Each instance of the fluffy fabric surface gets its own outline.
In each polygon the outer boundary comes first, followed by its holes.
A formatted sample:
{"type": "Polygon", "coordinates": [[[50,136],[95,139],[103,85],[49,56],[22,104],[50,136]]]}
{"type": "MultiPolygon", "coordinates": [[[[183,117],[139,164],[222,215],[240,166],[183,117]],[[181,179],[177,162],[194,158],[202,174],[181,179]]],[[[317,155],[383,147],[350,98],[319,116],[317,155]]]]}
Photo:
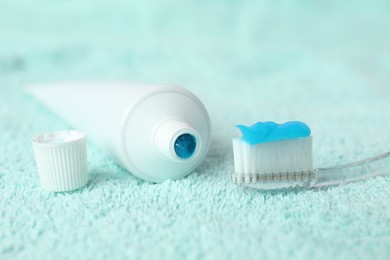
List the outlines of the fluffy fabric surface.
{"type": "Polygon", "coordinates": [[[296,120],[307,122],[314,137],[314,161],[316,166],[325,166],[357,160],[390,150],[390,15],[389,1],[314,1],[141,1],[112,3],[96,1],[1,1],[0,9],[0,258],[66,259],[71,258],[102,259],[108,258],[269,259],[390,259],[390,177],[381,177],[351,184],[323,189],[266,192],[235,186],[230,181],[233,165],[231,139],[240,133],[233,127],[237,124],[250,125],[260,120],[282,122],[296,120]],[[79,79],[111,79],[176,84],[189,88],[204,102],[210,114],[213,126],[213,144],[205,161],[196,171],[184,179],[154,184],[137,179],[117,165],[92,143],[88,143],[89,181],[84,189],[68,193],[50,193],[41,189],[30,141],[38,133],[73,128],[24,92],[24,86],[34,83],[79,79]]]}

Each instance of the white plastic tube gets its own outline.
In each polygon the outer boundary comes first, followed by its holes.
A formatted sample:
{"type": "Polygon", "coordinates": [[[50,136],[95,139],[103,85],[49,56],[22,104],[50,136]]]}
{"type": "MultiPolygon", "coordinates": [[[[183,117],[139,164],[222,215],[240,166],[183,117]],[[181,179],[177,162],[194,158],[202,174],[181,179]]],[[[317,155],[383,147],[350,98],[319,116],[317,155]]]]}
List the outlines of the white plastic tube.
{"type": "Polygon", "coordinates": [[[92,141],[103,149],[121,165],[133,174],[145,180],[156,182],[160,182],[167,179],[177,179],[185,176],[192,172],[203,160],[207,152],[210,142],[210,122],[208,114],[204,106],[196,96],[184,88],[168,85],[135,84],[120,82],[69,82],[28,87],[28,91],[78,129],[86,132],[92,141]]]}

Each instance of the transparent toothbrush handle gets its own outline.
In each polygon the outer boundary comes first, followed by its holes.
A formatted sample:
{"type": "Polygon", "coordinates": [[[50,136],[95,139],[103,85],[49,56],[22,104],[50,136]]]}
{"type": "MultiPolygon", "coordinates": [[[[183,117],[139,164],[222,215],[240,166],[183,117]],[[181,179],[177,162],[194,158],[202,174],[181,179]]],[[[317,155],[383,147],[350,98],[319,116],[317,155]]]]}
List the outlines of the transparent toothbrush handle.
{"type": "Polygon", "coordinates": [[[311,183],[311,187],[319,187],[342,184],[361,180],[383,175],[390,174],[390,151],[381,155],[369,158],[359,161],[352,163],[336,166],[325,168],[320,168],[315,170],[317,173],[317,179],[311,183]]]}

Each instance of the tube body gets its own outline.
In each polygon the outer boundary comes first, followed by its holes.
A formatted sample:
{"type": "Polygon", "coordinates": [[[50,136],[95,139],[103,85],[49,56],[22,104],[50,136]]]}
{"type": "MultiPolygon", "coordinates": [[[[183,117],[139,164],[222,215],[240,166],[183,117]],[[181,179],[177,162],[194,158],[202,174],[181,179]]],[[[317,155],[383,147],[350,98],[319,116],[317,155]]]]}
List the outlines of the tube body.
{"type": "Polygon", "coordinates": [[[199,165],[206,155],[210,142],[210,121],[206,109],[198,98],[186,89],[176,86],[118,82],[69,82],[30,87],[29,91],[57,114],[63,117],[74,127],[86,132],[91,140],[104,150],[121,165],[134,175],[149,181],[160,182],[166,179],[177,179],[185,176],[191,172],[199,165]],[[188,136],[192,138],[184,138],[188,136]]]}

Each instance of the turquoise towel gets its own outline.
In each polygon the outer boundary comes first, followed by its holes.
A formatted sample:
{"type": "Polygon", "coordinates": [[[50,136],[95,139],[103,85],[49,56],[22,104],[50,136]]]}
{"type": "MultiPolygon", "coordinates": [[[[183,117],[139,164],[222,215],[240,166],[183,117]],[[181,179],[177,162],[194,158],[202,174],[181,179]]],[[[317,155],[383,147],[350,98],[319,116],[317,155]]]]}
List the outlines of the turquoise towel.
{"type": "Polygon", "coordinates": [[[314,161],[316,166],[326,166],[360,159],[390,150],[390,47],[390,5],[388,1],[207,1],[135,1],[111,2],[89,1],[1,1],[0,7],[0,258],[5,259],[80,259],[162,258],[167,259],[390,259],[390,177],[381,177],[338,187],[309,190],[266,192],[248,189],[233,185],[229,179],[233,169],[231,138],[240,134],[233,126],[271,120],[278,122],[300,120],[310,124],[314,138],[314,161]],[[120,79],[149,82],[172,83],[186,87],[199,96],[209,111],[213,126],[213,143],[207,158],[196,171],[184,179],[154,184],[137,179],[118,166],[99,149],[89,142],[89,182],[84,189],[68,193],[50,193],[41,189],[30,142],[31,137],[41,133],[72,127],[25,93],[23,86],[34,83],[92,78],[97,79],[120,79]]]}

